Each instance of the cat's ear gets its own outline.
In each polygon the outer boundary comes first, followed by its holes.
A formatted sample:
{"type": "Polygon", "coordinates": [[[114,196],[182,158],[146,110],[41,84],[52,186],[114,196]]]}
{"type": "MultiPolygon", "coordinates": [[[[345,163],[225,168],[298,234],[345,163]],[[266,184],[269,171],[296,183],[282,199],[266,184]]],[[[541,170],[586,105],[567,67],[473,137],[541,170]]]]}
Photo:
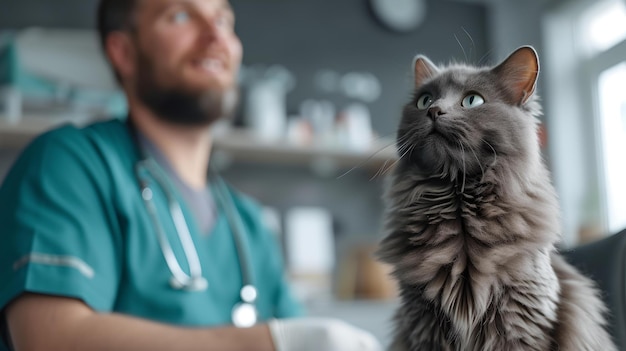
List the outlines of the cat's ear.
{"type": "Polygon", "coordinates": [[[431,62],[428,58],[422,55],[418,55],[413,59],[414,79],[415,87],[419,87],[428,79],[435,75],[438,71],[437,66],[431,62]]]}
{"type": "Polygon", "coordinates": [[[501,63],[492,70],[505,86],[512,98],[514,104],[525,104],[534,92],[536,87],[539,70],[539,61],[536,51],[530,46],[524,46],[519,48],[510,55],[501,63]]]}

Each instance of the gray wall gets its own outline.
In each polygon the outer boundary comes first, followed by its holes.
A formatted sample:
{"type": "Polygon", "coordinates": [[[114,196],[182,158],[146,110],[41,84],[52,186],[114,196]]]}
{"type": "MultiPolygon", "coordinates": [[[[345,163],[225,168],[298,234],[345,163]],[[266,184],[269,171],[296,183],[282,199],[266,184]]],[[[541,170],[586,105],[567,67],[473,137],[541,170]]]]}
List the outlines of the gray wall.
{"type": "Polygon", "coordinates": [[[380,100],[370,104],[374,129],[382,134],[393,133],[399,119],[401,107],[409,97],[411,85],[411,59],[418,53],[425,54],[436,62],[447,62],[452,59],[464,60],[464,49],[472,63],[481,60],[487,50],[487,9],[482,5],[441,1],[427,1],[427,16],[422,26],[412,33],[402,34],[393,33],[378,25],[368,11],[365,0],[275,0],[268,1],[249,0],[231,0],[237,15],[237,29],[244,45],[244,63],[282,64],[297,74],[298,86],[288,97],[290,111],[295,111],[300,101],[307,98],[330,98],[340,106],[344,101],[336,97],[320,95],[313,86],[313,74],[320,69],[332,69],[340,73],[355,71],[368,71],[378,77],[382,85],[382,94],[380,100]],[[455,39],[455,35],[460,39],[463,49],[455,39]],[[464,30],[471,34],[472,40],[465,34],[464,30]]]}
{"type": "Polygon", "coordinates": [[[97,1],[93,0],[56,0],[52,1],[46,0],[0,0],[0,29],[17,29],[27,27],[34,25],[45,27],[80,28],[85,28],[93,26],[95,10],[97,1]]]}
{"type": "MultiPolygon", "coordinates": [[[[453,59],[470,61],[475,63],[490,58],[485,55],[489,46],[487,28],[489,24],[486,6],[481,4],[435,0],[427,1],[427,16],[420,28],[409,34],[397,34],[387,31],[376,22],[368,11],[366,0],[230,0],[237,16],[237,30],[244,45],[244,64],[282,64],[296,74],[297,87],[288,97],[289,112],[295,112],[300,102],[308,98],[327,98],[335,101],[339,108],[348,101],[336,96],[325,96],[315,90],[312,76],[320,69],[332,69],[340,73],[355,71],[371,72],[378,77],[382,84],[382,97],[370,105],[374,129],[380,133],[386,135],[394,132],[401,108],[409,96],[411,84],[410,62],[417,53],[424,53],[436,62],[446,62],[453,59]]],[[[0,29],[17,29],[35,25],[44,27],[91,28],[95,22],[96,0],[0,0],[0,29]]]]}

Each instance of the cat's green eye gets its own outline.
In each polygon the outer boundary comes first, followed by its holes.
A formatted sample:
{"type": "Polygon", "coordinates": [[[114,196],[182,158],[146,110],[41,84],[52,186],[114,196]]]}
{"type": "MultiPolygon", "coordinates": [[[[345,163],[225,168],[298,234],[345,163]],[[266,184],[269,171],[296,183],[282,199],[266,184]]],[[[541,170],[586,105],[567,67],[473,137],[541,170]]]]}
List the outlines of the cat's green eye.
{"type": "Polygon", "coordinates": [[[469,94],[463,99],[462,104],[462,106],[466,108],[471,108],[476,107],[481,105],[485,102],[482,96],[479,95],[475,93],[471,93],[473,94],[469,94]]]}
{"type": "Polygon", "coordinates": [[[425,110],[431,106],[433,102],[433,99],[431,95],[427,93],[423,93],[418,99],[416,105],[417,108],[421,110],[425,110]]]}

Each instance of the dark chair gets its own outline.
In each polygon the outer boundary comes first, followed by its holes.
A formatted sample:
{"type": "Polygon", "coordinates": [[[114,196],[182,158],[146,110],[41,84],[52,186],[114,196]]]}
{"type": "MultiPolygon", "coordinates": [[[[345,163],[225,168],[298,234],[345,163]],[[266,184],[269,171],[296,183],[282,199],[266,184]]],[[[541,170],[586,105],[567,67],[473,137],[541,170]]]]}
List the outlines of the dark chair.
{"type": "Polygon", "coordinates": [[[619,350],[626,350],[626,229],[609,237],[562,252],[565,258],[582,272],[597,282],[603,294],[603,299],[610,311],[609,322],[609,330],[619,350]]]}

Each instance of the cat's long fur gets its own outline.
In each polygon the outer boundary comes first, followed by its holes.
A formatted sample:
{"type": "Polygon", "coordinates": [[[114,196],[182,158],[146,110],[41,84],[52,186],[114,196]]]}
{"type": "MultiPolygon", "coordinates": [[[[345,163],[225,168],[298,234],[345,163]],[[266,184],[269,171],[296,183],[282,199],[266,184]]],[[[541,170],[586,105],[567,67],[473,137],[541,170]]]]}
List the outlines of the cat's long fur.
{"type": "Polygon", "coordinates": [[[386,233],[378,252],[380,259],[394,266],[393,274],[400,286],[401,303],[395,317],[395,336],[390,349],[394,351],[443,350],[525,350],[610,351],[616,349],[605,329],[605,309],[592,282],[579,273],[554,251],[560,236],[557,199],[541,157],[537,134],[537,117],[541,111],[534,92],[539,65],[535,50],[524,46],[494,68],[479,68],[458,64],[440,69],[423,56],[415,60],[416,93],[414,98],[405,108],[398,134],[398,147],[401,158],[389,180],[387,191],[386,233]],[[485,104],[472,108],[462,107],[463,98],[474,92],[484,98],[485,104]],[[425,94],[432,95],[432,105],[426,110],[417,109],[417,101],[425,94]]]}

